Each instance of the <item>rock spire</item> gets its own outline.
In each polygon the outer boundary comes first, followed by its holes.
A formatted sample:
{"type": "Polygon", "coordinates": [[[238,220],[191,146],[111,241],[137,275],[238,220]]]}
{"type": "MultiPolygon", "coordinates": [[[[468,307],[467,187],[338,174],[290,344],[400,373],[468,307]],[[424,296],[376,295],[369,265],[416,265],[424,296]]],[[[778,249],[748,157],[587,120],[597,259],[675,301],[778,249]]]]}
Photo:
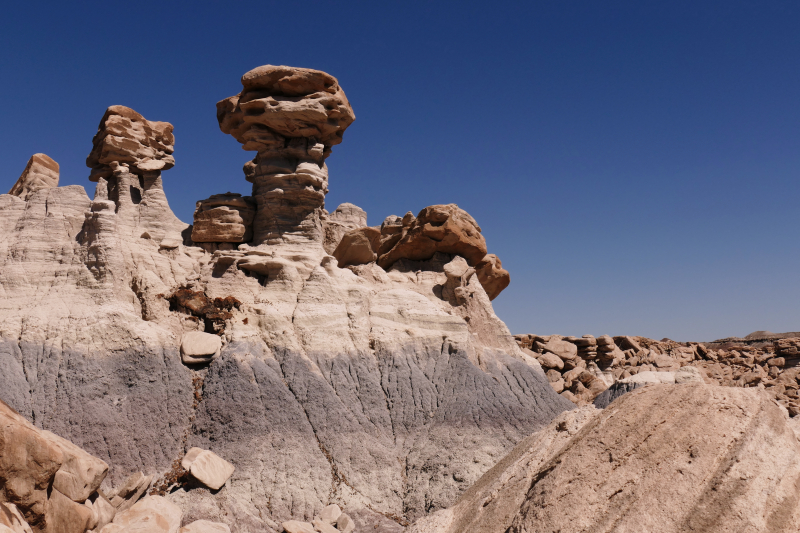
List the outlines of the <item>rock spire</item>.
{"type": "Polygon", "coordinates": [[[344,130],[356,119],[353,110],[336,78],[322,71],[293,67],[264,65],[242,75],[243,92],[217,102],[217,116],[221,130],[237,139],[245,150],[256,150],[258,155],[244,166],[245,178],[253,184],[253,193],[257,206],[253,229],[253,244],[290,242],[323,241],[323,232],[320,220],[328,187],[328,172],[325,161],[333,145],[341,143],[344,130]]]}

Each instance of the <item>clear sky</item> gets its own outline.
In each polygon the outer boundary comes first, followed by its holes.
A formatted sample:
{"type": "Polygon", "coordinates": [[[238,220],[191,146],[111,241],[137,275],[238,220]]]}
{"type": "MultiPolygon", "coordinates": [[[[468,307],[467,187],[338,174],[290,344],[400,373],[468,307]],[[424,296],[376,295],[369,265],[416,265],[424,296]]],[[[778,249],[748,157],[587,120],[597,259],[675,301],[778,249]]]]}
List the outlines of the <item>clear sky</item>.
{"type": "Polygon", "coordinates": [[[80,184],[93,191],[84,162],[105,107],[119,103],[175,126],[177,166],[163,175],[170,206],[183,221],[191,222],[195,201],[223,191],[250,193],[240,167],[253,156],[217,128],[214,103],[241,90],[239,76],[260,64],[282,64],[320,69],[337,76],[358,116],[328,160],[330,178],[329,211],[344,201],[367,209],[370,224],[436,203],[456,203],[477,218],[489,245],[513,276],[511,285],[495,302],[495,310],[514,333],[641,335],[679,340],[707,340],[765,329],[777,332],[800,331],[800,1],[625,1],[475,2],[452,2],[18,2],[5,4],[0,19],[0,189],[10,189],[32,153],[45,152],[61,164],[61,185],[80,184]]]}

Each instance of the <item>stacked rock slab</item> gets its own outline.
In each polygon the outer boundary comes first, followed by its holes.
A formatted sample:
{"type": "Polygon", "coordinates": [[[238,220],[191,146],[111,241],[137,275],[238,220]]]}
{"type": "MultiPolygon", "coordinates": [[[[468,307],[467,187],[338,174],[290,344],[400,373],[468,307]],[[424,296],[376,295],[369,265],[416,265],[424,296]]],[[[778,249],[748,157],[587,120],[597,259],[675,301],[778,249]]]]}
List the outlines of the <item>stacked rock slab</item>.
{"type": "Polygon", "coordinates": [[[33,192],[43,189],[57,187],[59,182],[59,164],[45,154],[37,153],[30,158],[22,174],[9,192],[10,195],[14,195],[26,200],[33,192]]]}
{"type": "Polygon", "coordinates": [[[249,242],[253,235],[252,226],[255,213],[255,203],[251,197],[229,192],[224,194],[218,194],[197,202],[194,214],[194,222],[192,232],[192,240],[196,243],[240,243],[249,242]]]}
{"type": "Polygon", "coordinates": [[[217,103],[217,116],[221,130],[237,138],[245,150],[255,150],[259,153],[244,169],[247,180],[253,183],[253,196],[258,204],[254,223],[254,244],[287,242],[322,241],[323,237],[321,218],[328,186],[328,172],[325,161],[333,145],[341,143],[344,130],[356,119],[353,111],[336,78],[318,70],[268,65],[251,70],[242,76],[243,92],[217,103]]]}

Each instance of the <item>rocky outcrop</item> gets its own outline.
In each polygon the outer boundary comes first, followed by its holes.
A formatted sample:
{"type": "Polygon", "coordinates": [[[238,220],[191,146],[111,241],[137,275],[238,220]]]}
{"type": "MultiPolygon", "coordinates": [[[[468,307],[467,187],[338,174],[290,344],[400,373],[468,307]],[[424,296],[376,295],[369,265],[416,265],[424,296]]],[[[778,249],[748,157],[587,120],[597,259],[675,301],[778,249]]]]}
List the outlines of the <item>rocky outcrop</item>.
{"type": "Polygon", "coordinates": [[[409,212],[402,219],[398,217],[388,217],[381,226],[380,244],[377,250],[377,264],[384,268],[389,268],[400,259],[423,261],[432,258],[435,253],[443,253],[461,256],[478,272],[478,278],[491,300],[497,297],[502,290],[507,287],[510,281],[509,273],[502,268],[500,260],[493,254],[487,255],[486,243],[476,222],[469,214],[454,204],[430,206],[424,209],[415,217],[409,212]]]}
{"type": "Polygon", "coordinates": [[[452,508],[434,514],[411,527],[408,533],[455,533],[465,531],[496,533],[548,530],[567,533],[610,529],[666,533],[688,531],[720,532],[724,531],[793,532],[800,528],[800,468],[795,459],[800,450],[800,444],[785,412],[766,394],[760,390],[694,385],[652,385],[629,393],[601,412],[583,411],[561,415],[547,429],[526,439],[464,494],[452,508]]]}
{"type": "Polygon", "coordinates": [[[331,255],[336,258],[340,267],[345,267],[355,265],[362,265],[375,262],[377,258],[377,251],[380,244],[380,231],[375,228],[367,227],[362,227],[348,232],[343,235],[339,243],[331,255]]]}
{"type": "Polygon", "coordinates": [[[17,181],[12,187],[8,194],[20,197],[26,201],[32,193],[42,189],[53,188],[58,186],[60,176],[58,163],[45,154],[37,153],[30,158],[23,172],[17,181]]]}
{"type": "MultiPolygon", "coordinates": [[[[233,533],[278,531],[283,520],[311,521],[327,505],[338,504],[360,525],[370,516],[398,526],[448,504],[520,440],[574,405],[551,390],[537,360],[522,351],[496,314],[473,268],[460,256],[438,252],[424,262],[401,258],[385,270],[373,263],[340,267],[319,239],[303,232],[307,221],[321,228],[324,211],[284,226],[271,226],[278,238],[246,243],[193,243],[186,226],[172,215],[156,174],[146,162],[109,149],[99,171],[93,200],[78,185],[34,191],[27,200],[0,194],[0,396],[43,429],[62,435],[111,466],[102,491],[120,514],[148,490],[181,507],[184,523],[205,520],[227,523],[233,533]],[[236,467],[220,490],[209,490],[181,466],[181,459],[192,447],[212,451],[236,467]]],[[[261,154],[298,162],[294,172],[337,140],[330,133],[334,110],[324,109],[327,118],[314,142],[306,129],[281,133],[282,144],[255,144],[261,154]],[[305,155],[294,151],[304,141],[305,155]]],[[[291,83],[259,88],[247,84],[242,99],[276,100],[285,116],[302,123],[305,109],[339,96],[323,91],[319,97],[265,93],[291,90],[291,83]]],[[[263,196],[261,206],[290,209],[289,200],[315,197],[318,191],[280,186],[283,196],[263,196]]],[[[250,122],[240,106],[243,136],[266,131],[266,122],[250,122]]],[[[331,215],[343,224],[364,224],[355,207],[331,215]]],[[[257,191],[277,174],[259,174],[257,191]]],[[[111,131],[114,121],[110,113],[101,126],[111,131]]]]}
{"type": "Polygon", "coordinates": [[[324,162],[333,146],[341,142],[344,131],[356,119],[353,110],[335,77],[321,71],[291,67],[266,65],[249,71],[242,76],[243,92],[217,103],[217,116],[221,130],[237,139],[245,150],[255,150],[259,154],[245,166],[246,179],[253,183],[253,196],[258,204],[254,223],[254,244],[314,241],[323,241],[322,216],[325,196],[328,190],[328,170],[324,162]]]}
{"type": "Polygon", "coordinates": [[[196,243],[240,243],[249,242],[253,235],[252,226],[255,213],[255,203],[251,197],[243,197],[239,194],[229,193],[213,195],[206,200],[197,201],[191,238],[196,243]]]}

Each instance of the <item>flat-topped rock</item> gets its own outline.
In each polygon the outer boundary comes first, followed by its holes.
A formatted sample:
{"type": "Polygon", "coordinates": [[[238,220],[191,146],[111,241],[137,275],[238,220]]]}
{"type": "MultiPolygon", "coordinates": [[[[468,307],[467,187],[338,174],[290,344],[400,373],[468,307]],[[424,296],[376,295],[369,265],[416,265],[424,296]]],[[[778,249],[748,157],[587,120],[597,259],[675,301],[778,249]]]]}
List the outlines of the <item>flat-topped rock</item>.
{"type": "Polygon", "coordinates": [[[255,214],[256,205],[254,200],[248,196],[244,197],[237,193],[215,194],[206,199],[197,202],[194,214],[194,222],[192,232],[192,241],[197,242],[222,242],[241,243],[248,242],[253,238],[252,225],[255,214]]]}
{"type": "Polygon", "coordinates": [[[196,331],[184,333],[181,342],[181,352],[183,362],[189,364],[207,363],[219,356],[222,344],[221,338],[217,335],[196,331]]]}
{"type": "Polygon", "coordinates": [[[230,463],[226,461],[213,452],[195,447],[189,450],[182,460],[181,464],[184,469],[190,472],[193,477],[205,485],[213,490],[218,490],[226,483],[235,470],[235,467],[230,463]]]}

